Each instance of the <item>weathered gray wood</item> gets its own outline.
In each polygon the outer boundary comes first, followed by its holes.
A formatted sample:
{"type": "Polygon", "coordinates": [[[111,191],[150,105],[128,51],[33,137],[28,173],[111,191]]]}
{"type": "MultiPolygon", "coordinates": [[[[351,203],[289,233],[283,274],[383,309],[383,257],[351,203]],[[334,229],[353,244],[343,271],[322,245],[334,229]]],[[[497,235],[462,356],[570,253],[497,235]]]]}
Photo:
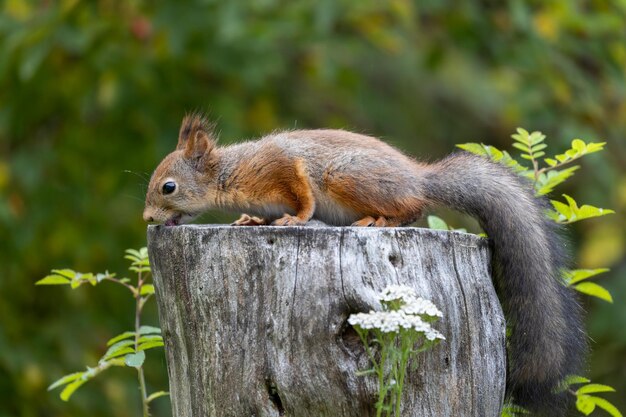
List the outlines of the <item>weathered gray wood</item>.
{"type": "Polygon", "coordinates": [[[505,322],[489,276],[489,255],[486,241],[473,235],[412,228],[266,227],[192,226],[167,227],[151,226],[148,231],[149,252],[156,286],[160,320],[164,336],[174,417],[270,416],[319,417],[373,416],[377,385],[373,377],[355,376],[356,370],[368,368],[368,362],[355,335],[345,322],[349,314],[378,308],[376,294],[388,284],[405,284],[436,303],[445,315],[436,325],[447,340],[419,357],[416,371],[409,373],[402,415],[420,417],[484,417],[499,416],[505,388],[505,322]]]}

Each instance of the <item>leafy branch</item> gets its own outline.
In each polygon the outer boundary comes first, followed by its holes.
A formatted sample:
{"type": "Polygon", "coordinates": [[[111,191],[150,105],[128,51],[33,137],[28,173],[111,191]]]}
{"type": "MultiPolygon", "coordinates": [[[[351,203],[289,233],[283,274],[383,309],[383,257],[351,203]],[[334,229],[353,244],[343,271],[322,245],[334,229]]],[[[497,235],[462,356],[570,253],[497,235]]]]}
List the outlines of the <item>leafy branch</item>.
{"type": "MultiPolygon", "coordinates": [[[[587,143],[580,139],[572,139],[570,149],[551,158],[543,158],[545,165],[541,167],[540,158],[544,157],[547,147],[545,135],[537,131],[531,133],[519,127],[512,137],[514,141],[513,146],[521,152],[521,158],[531,162],[532,168],[522,165],[505,151],[499,150],[492,146],[476,143],[456,145],[460,148],[475,154],[487,157],[510,168],[518,174],[532,181],[537,197],[546,195],[573,175],[581,167],[577,165],[564,167],[584,156],[604,149],[605,142],[587,143]]],[[[588,379],[572,375],[563,382],[563,389],[575,396],[577,409],[584,415],[589,415],[597,408],[603,409],[614,417],[622,417],[621,413],[606,399],[590,394],[615,391],[612,387],[600,384],[592,384],[588,379]],[[587,384],[575,390],[569,386],[576,384],[587,384]]],[[[547,210],[545,214],[557,224],[569,224],[583,220],[615,213],[614,211],[585,204],[581,206],[569,195],[563,194],[565,202],[550,200],[553,209],[547,210]]],[[[589,279],[609,270],[607,268],[581,269],[563,271],[563,284],[580,292],[609,302],[613,302],[610,292],[600,285],[589,281],[589,279]]],[[[513,404],[506,404],[502,412],[502,417],[512,417],[529,413],[525,410],[513,404]]],[[[452,230],[442,219],[429,219],[430,228],[452,230]]]]}
{"type": "Polygon", "coordinates": [[[543,160],[547,166],[540,166],[539,159],[545,155],[544,151],[548,145],[544,143],[546,136],[537,130],[531,133],[519,127],[516,134],[511,135],[515,142],[512,146],[521,151],[521,158],[531,161],[532,168],[523,165],[510,156],[508,152],[500,150],[492,146],[476,143],[459,144],[457,147],[478,155],[485,156],[512,169],[518,174],[527,178],[533,182],[537,196],[545,195],[572,176],[581,167],[577,165],[563,169],[564,166],[586,155],[594,153],[604,149],[605,142],[596,143],[592,142],[586,143],[580,139],[572,140],[570,149],[561,154],[557,154],[552,158],[547,158],[543,160]]]}
{"type": "Polygon", "coordinates": [[[95,286],[104,281],[112,282],[122,286],[129,290],[135,300],[134,330],[124,332],[110,339],[107,343],[108,348],[95,367],[89,367],[84,371],[72,373],[61,378],[50,385],[48,391],[64,386],[59,397],[66,402],[78,388],[101,373],[113,366],[132,367],[137,370],[139,386],[141,394],[143,417],[149,416],[149,403],[158,398],[169,394],[163,390],[148,395],[145,380],[143,366],[146,355],[144,351],[163,346],[163,341],[160,328],[141,324],[141,314],[146,303],[154,293],[154,286],[148,282],[150,267],[147,250],[145,247],[138,250],[128,249],[125,256],[131,263],[129,270],[137,274],[137,281],[135,285],[131,284],[131,280],[127,278],[118,279],[115,275],[108,272],[95,274],[91,273],[82,273],[69,269],[54,269],[51,274],[36,282],[36,285],[69,285],[73,290],[85,284],[95,286]]]}
{"type": "Polygon", "coordinates": [[[563,197],[567,200],[567,204],[554,200],[550,201],[555,210],[553,211],[548,211],[547,215],[557,223],[562,224],[568,224],[590,218],[602,216],[615,213],[613,210],[600,208],[589,205],[578,206],[575,200],[571,197],[563,193],[563,197]]]}
{"type": "Polygon", "coordinates": [[[610,292],[603,287],[595,283],[586,281],[588,279],[602,273],[609,271],[609,268],[601,268],[597,269],[581,269],[566,271],[564,271],[563,276],[566,285],[571,287],[580,292],[589,295],[602,299],[611,303],[613,302],[610,292]]]}
{"type": "Polygon", "coordinates": [[[576,397],[576,406],[579,412],[586,416],[591,414],[598,407],[604,410],[613,417],[623,417],[620,411],[611,403],[605,399],[592,394],[611,392],[615,392],[615,389],[607,385],[592,383],[589,379],[579,376],[573,375],[566,378],[557,392],[567,392],[576,397]],[[572,388],[572,385],[579,385],[584,384],[580,388],[576,389],[572,388]]]}

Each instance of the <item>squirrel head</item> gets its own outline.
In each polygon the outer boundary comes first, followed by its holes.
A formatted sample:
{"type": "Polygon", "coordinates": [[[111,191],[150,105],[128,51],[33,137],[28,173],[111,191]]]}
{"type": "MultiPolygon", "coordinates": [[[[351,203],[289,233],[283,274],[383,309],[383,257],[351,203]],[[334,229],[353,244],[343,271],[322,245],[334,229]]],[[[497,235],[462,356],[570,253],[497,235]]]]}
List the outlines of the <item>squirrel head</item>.
{"type": "Polygon", "coordinates": [[[180,130],[177,147],[174,151],[165,157],[155,170],[150,180],[148,187],[143,217],[145,221],[176,225],[188,222],[192,220],[209,207],[208,202],[213,201],[217,188],[216,167],[217,163],[216,150],[216,140],[212,126],[203,116],[196,114],[192,114],[184,117],[180,130]]]}

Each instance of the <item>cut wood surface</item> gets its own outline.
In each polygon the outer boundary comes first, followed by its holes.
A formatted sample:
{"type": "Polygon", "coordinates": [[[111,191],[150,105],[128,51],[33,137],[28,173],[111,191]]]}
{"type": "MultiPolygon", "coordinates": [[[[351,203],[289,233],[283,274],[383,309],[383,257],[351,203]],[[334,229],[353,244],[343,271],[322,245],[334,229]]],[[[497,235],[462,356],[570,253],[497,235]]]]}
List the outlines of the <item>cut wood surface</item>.
{"type": "Polygon", "coordinates": [[[266,227],[236,227],[216,225],[190,225],[177,227],[149,226],[148,244],[165,347],[174,417],[271,416],[318,417],[374,416],[377,386],[374,376],[356,376],[357,371],[370,367],[358,338],[346,321],[350,314],[380,308],[376,295],[389,284],[402,284],[414,288],[419,295],[432,300],[445,316],[434,325],[447,339],[416,358],[416,368],[408,373],[403,400],[403,416],[499,417],[505,389],[505,322],[491,281],[487,240],[468,234],[413,228],[266,227]]]}

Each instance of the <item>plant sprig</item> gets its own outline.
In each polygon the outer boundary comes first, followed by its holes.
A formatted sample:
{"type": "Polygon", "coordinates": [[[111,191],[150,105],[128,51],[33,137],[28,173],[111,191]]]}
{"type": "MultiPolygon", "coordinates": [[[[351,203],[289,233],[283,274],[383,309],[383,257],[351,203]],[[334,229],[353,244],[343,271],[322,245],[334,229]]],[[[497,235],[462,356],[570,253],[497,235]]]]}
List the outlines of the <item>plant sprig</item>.
{"type": "MultiPolygon", "coordinates": [[[[577,165],[564,167],[584,156],[603,150],[605,142],[586,142],[580,139],[571,140],[571,148],[551,158],[543,158],[544,166],[540,164],[540,158],[544,157],[547,147],[545,134],[537,131],[531,133],[519,127],[512,137],[514,142],[512,146],[521,151],[521,158],[531,162],[532,168],[521,164],[506,152],[484,144],[472,143],[456,145],[460,148],[475,154],[485,156],[512,169],[516,173],[532,181],[537,197],[546,195],[573,175],[581,167],[577,165]]],[[[577,409],[584,415],[588,415],[599,407],[614,417],[622,417],[621,413],[606,399],[590,394],[615,391],[612,387],[600,384],[593,384],[586,378],[576,376],[566,379],[563,383],[564,389],[575,396],[577,409]],[[576,384],[586,384],[576,390],[569,387],[576,384]]],[[[546,211],[547,216],[557,224],[569,224],[583,220],[613,214],[613,210],[601,208],[586,204],[581,206],[569,195],[563,194],[566,203],[550,199],[553,209],[546,211]]],[[[563,283],[577,291],[609,302],[613,302],[610,292],[597,283],[587,280],[609,270],[605,267],[597,269],[581,269],[562,271],[563,283]]],[[[513,404],[506,404],[502,411],[502,417],[512,417],[529,413],[524,409],[513,404]]],[[[429,218],[429,227],[437,229],[451,229],[443,220],[431,222],[429,218]]]]}
{"type": "Polygon", "coordinates": [[[137,250],[131,249],[126,250],[125,258],[131,261],[129,270],[137,274],[137,280],[135,285],[131,284],[131,280],[127,278],[118,279],[115,275],[108,272],[95,274],[91,273],[82,273],[69,269],[54,269],[51,274],[36,282],[36,285],[69,285],[73,290],[85,284],[90,284],[94,286],[106,281],[115,283],[124,287],[130,291],[135,301],[134,330],[124,332],[111,338],[107,343],[108,348],[95,367],[89,367],[84,371],[76,372],[62,377],[49,386],[48,390],[64,387],[60,394],[60,398],[64,401],[68,401],[75,391],[85,383],[92,379],[113,366],[132,367],[137,370],[142,402],[143,417],[149,416],[149,403],[158,398],[169,394],[164,391],[158,391],[148,395],[146,387],[143,366],[147,350],[163,346],[163,341],[160,328],[141,324],[141,315],[144,305],[154,293],[154,286],[147,282],[151,271],[146,247],[137,250]]]}
{"type": "Polygon", "coordinates": [[[601,408],[613,417],[623,417],[621,412],[610,402],[604,398],[591,394],[615,392],[614,388],[610,386],[602,384],[592,383],[590,379],[581,376],[573,375],[565,379],[557,391],[560,392],[567,392],[575,397],[577,410],[586,416],[589,415],[597,409],[595,408],[601,408]],[[584,384],[576,389],[571,386],[584,384]]]}
{"type": "Polygon", "coordinates": [[[376,417],[400,417],[402,392],[409,360],[412,356],[431,348],[445,337],[429,325],[443,315],[435,305],[428,300],[418,297],[411,287],[393,285],[384,289],[378,297],[383,311],[372,311],[368,313],[359,313],[351,315],[348,320],[359,336],[365,348],[366,353],[372,365],[371,369],[358,372],[357,376],[376,375],[378,380],[378,399],[376,403],[376,417]]]}
{"type": "Polygon", "coordinates": [[[546,136],[537,130],[531,133],[519,127],[515,134],[511,135],[515,142],[512,146],[521,151],[521,158],[531,161],[532,167],[527,167],[511,157],[509,153],[498,149],[492,146],[478,143],[468,143],[456,145],[460,148],[475,154],[488,157],[493,160],[511,168],[517,173],[533,181],[537,196],[546,195],[573,175],[581,167],[577,165],[562,169],[566,165],[586,155],[594,153],[604,149],[605,142],[594,142],[586,143],[580,139],[572,140],[570,149],[561,154],[557,154],[552,158],[544,158],[545,166],[540,166],[539,159],[545,155],[544,150],[548,148],[545,142],[546,136]]]}
{"type": "Polygon", "coordinates": [[[584,205],[579,207],[575,200],[571,197],[569,195],[563,194],[563,196],[567,202],[567,204],[554,200],[550,201],[554,208],[554,211],[548,211],[548,216],[557,223],[562,224],[570,224],[582,220],[606,215],[615,213],[613,210],[600,208],[589,205],[584,205]]]}
{"type": "Polygon", "coordinates": [[[585,281],[601,273],[609,271],[609,268],[600,268],[598,269],[581,269],[564,271],[563,276],[566,285],[582,293],[602,299],[611,303],[613,302],[610,292],[600,285],[593,282],[585,281]]]}

